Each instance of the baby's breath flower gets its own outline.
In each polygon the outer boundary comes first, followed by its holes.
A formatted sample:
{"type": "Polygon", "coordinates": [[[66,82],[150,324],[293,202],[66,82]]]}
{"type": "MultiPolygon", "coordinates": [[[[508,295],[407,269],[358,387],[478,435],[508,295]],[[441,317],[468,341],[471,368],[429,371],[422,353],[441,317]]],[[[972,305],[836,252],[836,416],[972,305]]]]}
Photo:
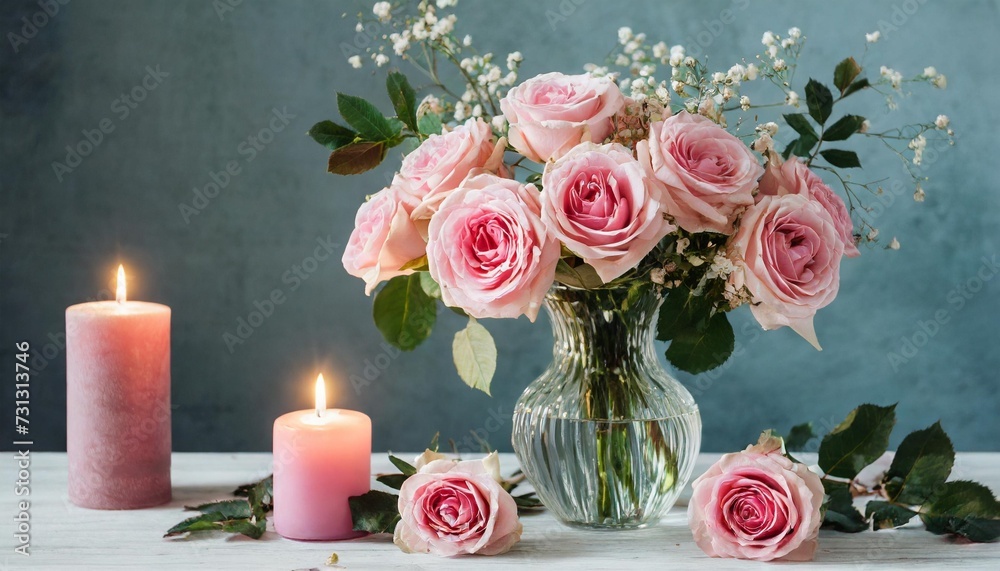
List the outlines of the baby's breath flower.
{"type": "Polygon", "coordinates": [[[507,123],[506,118],[502,115],[495,115],[491,120],[491,124],[494,130],[502,133],[506,131],[507,123]]]}
{"type": "Polygon", "coordinates": [[[881,32],[877,30],[871,33],[866,33],[865,37],[867,43],[874,43],[878,42],[881,37],[881,32]]]}
{"type": "Polygon", "coordinates": [[[947,77],[943,74],[938,74],[933,78],[931,82],[934,87],[941,89],[945,89],[947,86],[947,77]]]}
{"type": "Polygon", "coordinates": [[[665,43],[662,41],[652,46],[652,52],[654,57],[660,59],[664,58],[668,54],[668,49],[665,43]]]}
{"type": "Polygon", "coordinates": [[[364,26],[362,22],[358,22],[355,27],[355,31],[359,33],[363,32],[364,30],[364,26]]]}
{"type": "Polygon", "coordinates": [[[935,121],[935,126],[939,129],[944,130],[948,127],[950,123],[950,118],[946,115],[938,115],[935,121]]]}
{"type": "Polygon", "coordinates": [[[770,152],[774,150],[773,140],[772,136],[765,132],[760,134],[759,138],[755,140],[752,146],[752,149],[760,153],[770,152]]]}
{"type": "Polygon", "coordinates": [[[750,109],[751,103],[750,98],[744,94],[740,99],[740,106],[742,110],[746,111],[750,109]]]}
{"type": "Polygon", "coordinates": [[[765,133],[773,137],[778,132],[779,128],[778,124],[774,122],[766,122],[768,123],[761,124],[756,127],[756,131],[759,133],[765,133]]]}
{"type": "Polygon", "coordinates": [[[362,61],[360,55],[355,55],[348,58],[348,62],[353,68],[358,69],[362,67],[362,61]]]}
{"type": "Polygon", "coordinates": [[[922,156],[927,143],[926,139],[923,135],[919,135],[908,143],[908,148],[914,151],[914,156],[912,160],[914,165],[920,165],[922,162],[922,156]]]}
{"type": "Polygon", "coordinates": [[[935,67],[931,66],[924,68],[923,75],[928,78],[933,78],[938,75],[938,73],[935,67]]]}
{"type": "Polygon", "coordinates": [[[881,66],[880,71],[881,76],[890,82],[891,86],[895,89],[899,89],[903,78],[901,73],[893,69],[886,66],[881,66]]]}
{"type": "Polygon", "coordinates": [[[913,195],[914,201],[919,202],[924,202],[925,198],[925,193],[921,185],[917,183],[916,189],[913,195]]]}
{"type": "Polygon", "coordinates": [[[389,63],[389,57],[382,53],[372,55],[377,67],[381,67],[389,63]]]}
{"type": "Polygon", "coordinates": [[[793,45],[795,45],[795,39],[791,38],[786,38],[781,41],[781,46],[783,49],[787,49],[793,45]]]}
{"type": "Polygon", "coordinates": [[[887,248],[893,250],[899,250],[901,246],[899,242],[896,237],[893,237],[887,248]]]}
{"type": "Polygon", "coordinates": [[[865,119],[862,123],[860,128],[859,129],[859,133],[865,134],[870,128],[871,124],[869,120],[865,119]]]}
{"type": "Polygon", "coordinates": [[[870,242],[874,242],[877,238],[879,234],[879,230],[877,228],[873,228],[868,232],[867,236],[867,240],[870,242]]]}
{"type": "Polygon", "coordinates": [[[789,91],[786,97],[785,101],[788,106],[798,107],[799,103],[799,95],[793,91],[789,91]]]}
{"type": "Polygon", "coordinates": [[[751,62],[746,68],[745,77],[747,81],[752,81],[756,79],[759,71],[757,66],[751,62]]]}
{"type": "Polygon", "coordinates": [[[655,268],[650,271],[650,280],[654,283],[658,284],[663,285],[665,281],[666,271],[664,268],[655,268]]]}
{"type": "Polygon", "coordinates": [[[766,31],[762,37],[761,43],[765,46],[769,47],[775,45],[778,39],[776,35],[771,31],[766,31]]]}
{"type": "Polygon", "coordinates": [[[787,69],[787,65],[784,59],[777,59],[773,62],[772,66],[774,70],[779,72],[787,69]]]}
{"type": "Polygon", "coordinates": [[[472,39],[471,35],[465,35],[462,41],[462,45],[466,47],[470,47],[472,43],[472,39]]]}
{"type": "Polygon", "coordinates": [[[801,37],[802,33],[800,28],[796,27],[793,27],[788,30],[788,34],[791,38],[795,39],[799,39],[801,37]]]}
{"type": "Polygon", "coordinates": [[[374,15],[382,22],[388,22],[391,18],[391,10],[392,6],[390,2],[386,1],[375,2],[372,10],[374,15]]]}
{"type": "Polygon", "coordinates": [[[618,38],[620,44],[624,45],[630,41],[633,37],[633,33],[631,28],[627,27],[621,27],[618,31],[618,38]]]}
{"type": "Polygon", "coordinates": [[[686,85],[683,81],[673,80],[671,83],[671,88],[676,94],[684,96],[685,94],[685,89],[686,85]]]}

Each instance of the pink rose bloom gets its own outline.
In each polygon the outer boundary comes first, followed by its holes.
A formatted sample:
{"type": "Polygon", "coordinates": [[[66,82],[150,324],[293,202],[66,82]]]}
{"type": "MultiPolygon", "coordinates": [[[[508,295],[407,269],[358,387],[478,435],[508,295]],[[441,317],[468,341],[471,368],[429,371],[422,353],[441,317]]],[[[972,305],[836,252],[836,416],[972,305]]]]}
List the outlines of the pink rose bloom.
{"type": "Polygon", "coordinates": [[[399,185],[419,203],[412,213],[414,220],[425,220],[430,218],[445,198],[475,169],[500,170],[506,141],[493,141],[491,127],[479,118],[468,121],[449,132],[439,135],[430,135],[418,148],[404,157],[398,177],[404,183],[399,185]]]}
{"type": "Polygon", "coordinates": [[[726,454],[693,483],[693,494],[688,507],[689,523],[696,543],[708,556],[766,561],[778,559],[788,561],[808,561],[813,559],[818,543],[818,532],[821,522],[820,508],[825,496],[820,478],[802,464],[793,462],[782,454],[780,442],[776,447],[759,444],[739,453],[726,454]]]}
{"type": "Polygon", "coordinates": [[[509,91],[499,104],[509,126],[508,137],[512,146],[531,161],[542,162],[557,159],[581,142],[601,143],[612,133],[614,125],[611,118],[623,108],[625,99],[615,82],[610,77],[594,77],[588,74],[566,75],[559,73],[548,73],[531,78],[509,91]]]}
{"type": "Polygon", "coordinates": [[[856,257],[860,255],[853,236],[853,223],[844,201],[811,170],[801,161],[795,157],[783,162],[778,155],[774,154],[774,159],[769,162],[759,183],[758,200],[764,196],[771,195],[800,194],[820,202],[830,214],[836,225],[845,246],[845,256],[856,257]]]}
{"type": "Polygon", "coordinates": [[[542,216],[545,223],[566,246],[594,268],[599,277],[606,283],[620,276],[633,267],[668,233],[677,228],[664,220],[661,185],[648,177],[641,165],[627,148],[616,143],[601,146],[584,142],[554,162],[546,165],[543,177],[542,216]]]}
{"type": "Polygon", "coordinates": [[[839,290],[839,269],[844,250],[844,244],[837,226],[822,203],[799,194],[780,196],[764,196],[758,204],[746,210],[741,219],[739,230],[730,240],[729,250],[737,268],[730,277],[734,290],[746,287],[752,298],[751,312],[765,330],[789,326],[820,350],[813,326],[813,317],[818,310],[832,302],[839,290]]]}
{"type": "Polygon", "coordinates": [[[378,283],[396,276],[410,274],[412,270],[400,270],[406,263],[425,255],[425,244],[410,216],[413,204],[407,204],[408,196],[394,185],[375,194],[357,210],[355,226],[344,252],[342,262],[348,273],[366,281],[366,294],[370,294],[378,283]]]}
{"type": "Polygon", "coordinates": [[[755,203],[752,194],[763,171],[756,157],[744,143],[707,118],[685,112],[681,112],[660,122],[650,124],[648,140],[637,143],[636,147],[639,160],[650,173],[666,186],[667,210],[678,226],[689,232],[716,232],[729,235],[733,233],[735,220],[742,209],[755,203]]]}
{"type": "Polygon", "coordinates": [[[431,461],[404,482],[400,490],[398,506],[401,517],[395,528],[394,543],[407,553],[429,553],[441,556],[466,554],[496,555],[506,552],[521,539],[522,527],[517,515],[517,507],[512,497],[495,478],[491,467],[496,461],[495,453],[485,460],[460,462],[444,459],[431,461]]]}
{"type": "Polygon", "coordinates": [[[441,287],[443,301],[449,306],[461,308],[475,318],[493,317],[510,318],[525,315],[534,322],[547,290],[553,282],[560,253],[560,244],[541,220],[540,194],[536,187],[488,174],[478,174],[468,179],[442,203],[438,212],[430,221],[427,251],[430,274],[441,287]]]}

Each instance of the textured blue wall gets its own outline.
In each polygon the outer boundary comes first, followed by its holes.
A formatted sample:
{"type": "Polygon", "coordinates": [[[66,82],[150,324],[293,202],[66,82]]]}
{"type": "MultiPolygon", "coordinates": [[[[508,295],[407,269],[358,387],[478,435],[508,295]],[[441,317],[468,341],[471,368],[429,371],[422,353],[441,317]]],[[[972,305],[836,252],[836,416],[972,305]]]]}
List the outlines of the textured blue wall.
{"type": "MultiPolygon", "coordinates": [[[[307,260],[324,241],[345,244],[362,197],[383,185],[396,161],[363,176],[342,179],[324,173],[325,153],[303,134],[314,121],[335,117],[334,90],[366,95],[388,109],[381,74],[351,70],[339,45],[355,41],[353,13],[370,8],[359,3],[324,1],[268,2],[246,0],[221,18],[208,1],[76,1],[64,7],[24,45],[1,45],[2,163],[0,170],[0,355],[9,365],[15,340],[29,339],[37,351],[31,418],[37,445],[50,450],[64,447],[64,356],[59,346],[65,306],[101,295],[120,259],[130,268],[132,296],[173,306],[174,433],[176,450],[269,450],[271,421],[283,412],[307,406],[316,370],[336,379],[335,402],[373,416],[376,448],[418,449],[439,429],[445,437],[486,429],[492,442],[509,449],[510,413],[520,391],[549,361],[550,334],[544,320],[533,326],[525,320],[489,323],[501,353],[492,399],[465,387],[453,372],[449,345],[462,320],[445,311],[429,344],[403,356],[384,349],[360,283],[340,268],[341,246],[314,266],[307,260]],[[243,344],[229,349],[222,338],[276,289],[284,299],[243,344]],[[78,166],[58,180],[51,165],[103,121],[113,129],[78,166]],[[178,209],[228,167],[232,173],[223,191],[186,221],[178,209]],[[149,67],[164,73],[145,80],[151,90],[133,108],[120,97],[144,81],[149,67]],[[347,379],[378,366],[376,380],[356,394],[347,379]],[[248,139],[273,126],[256,149],[248,139]]],[[[903,246],[897,253],[874,248],[844,264],[841,295],[815,321],[825,351],[818,353],[789,330],[761,334],[747,310],[736,311],[733,321],[745,350],[717,374],[681,378],[702,405],[706,450],[736,449],[754,439],[761,428],[811,420],[827,427],[859,402],[899,403],[900,426],[911,430],[941,419],[961,450],[1000,450],[998,318],[1000,314],[1000,278],[976,283],[977,273],[992,278],[1000,242],[1000,197],[996,174],[1000,37],[1000,3],[983,1],[703,2],[604,2],[596,0],[466,2],[460,8],[460,25],[484,50],[524,52],[523,77],[550,70],[575,71],[606,53],[623,24],[673,43],[698,44],[718,69],[759,50],[762,31],[799,25],[810,39],[802,74],[827,80],[836,61],[863,48],[864,33],[883,27],[883,39],[865,60],[871,71],[885,63],[912,75],[931,64],[949,75],[948,91],[921,90],[889,116],[876,96],[869,99],[874,128],[948,113],[960,138],[928,169],[927,201],[916,205],[907,191],[877,218],[885,239],[897,234],[903,246]],[[970,280],[979,289],[958,305],[955,287],[970,280]],[[736,22],[725,26],[718,20],[726,7],[736,12],[736,22]],[[894,351],[907,360],[893,368],[888,355],[894,351]],[[906,337],[923,345],[910,353],[906,337]]],[[[6,38],[39,10],[34,1],[4,2],[0,27],[6,38]]],[[[868,178],[903,175],[897,159],[883,153],[864,156],[868,178]]],[[[10,417],[12,389],[1,390],[4,419],[10,417]]]]}

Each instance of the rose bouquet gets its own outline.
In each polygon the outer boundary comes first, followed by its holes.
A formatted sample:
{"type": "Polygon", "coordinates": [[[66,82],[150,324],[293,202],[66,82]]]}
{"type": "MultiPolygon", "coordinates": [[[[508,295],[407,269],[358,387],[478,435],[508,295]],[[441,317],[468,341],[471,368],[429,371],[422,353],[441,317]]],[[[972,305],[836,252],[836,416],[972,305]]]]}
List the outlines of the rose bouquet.
{"type": "MultiPolygon", "coordinates": [[[[421,99],[402,72],[390,71],[385,82],[394,117],[356,96],[338,93],[337,107],[346,125],[322,120],[308,134],[331,150],[328,171],[351,175],[377,167],[394,147],[404,151],[400,169],[360,207],[342,260],[347,271],[365,281],[367,294],[375,293],[372,316],[388,343],[412,351],[433,332],[439,303],[468,318],[468,325],[454,335],[453,358],[460,377],[470,386],[489,393],[498,351],[480,318],[536,318],[543,305],[548,310],[555,338],[553,363],[522,395],[515,409],[513,443],[523,469],[546,506],[565,522],[603,528],[639,527],[653,522],[674,502],[690,475],[700,442],[701,417],[689,392],[659,366],[652,340],[669,341],[665,357],[675,368],[696,374],[723,365],[736,348],[728,313],[745,304],[764,330],[787,326],[820,349],[812,318],[837,297],[842,261],[879,241],[865,198],[881,194],[880,182],[858,182],[859,155],[851,144],[872,140],[900,158],[910,176],[916,202],[924,199],[923,155],[930,141],[953,144],[948,118],[878,130],[863,116],[841,109],[875,93],[891,111],[914,82],[944,88],[947,78],[931,66],[910,78],[884,65],[877,76],[866,75],[864,63],[879,34],[868,35],[861,58],[847,57],[835,65],[829,81],[810,79],[800,88],[794,76],[806,38],[798,28],[762,35],[762,52],[717,72],[683,50],[622,27],[606,65],[587,65],[583,74],[545,73],[520,82],[521,52],[501,58],[474,50],[471,37],[457,34],[453,0],[421,1],[414,6],[380,1],[357,22],[357,34],[378,39],[362,51],[345,44],[345,55],[354,67],[390,65],[394,56],[412,65],[429,79],[421,99]],[[454,91],[441,64],[450,64],[461,88],[454,91]]],[[[894,237],[885,248],[900,247],[894,237]]]]}
{"type": "MultiPolygon", "coordinates": [[[[402,72],[389,72],[386,87],[396,115],[388,118],[363,99],[338,93],[337,106],[348,126],[326,121],[314,125],[309,135],[331,150],[329,172],[355,175],[377,166],[393,146],[406,151],[399,171],[361,206],[342,261],[348,272],[364,280],[366,293],[376,292],[373,318],[388,341],[405,350],[413,349],[432,332],[438,302],[470,317],[468,327],[457,334],[452,348],[460,377],[470,385],[488,392],[497,354],[492,339],[478,318],[535,318],[553,285],[591,290],[650,287],[667,298],[659,322],[659,339],[672,341],[666,357],[678,369],[696,373],[721,365],[733,350],[734,335],[725,314],[745,303],[764,330],[789,326],[819,349],[812,317],[837,297],[841,259],[860,255],[860,246],[876,243],[879,233],[867,219],[863,193],[881,193],[878,183],[859,183],[846,173],[861,166],[859,156],[844,145],[850,139],[876,138],[903,160],[914,181],[915,200],[923,201],[921,158],[930,137],[952,142],[947,118],[875,132],[862,115],[833,113],[842,100],[876,92],[894,109],[906,83],[925,82],[943,88],[947,79],[932,67],[909,79],[884,65],[877,77],[867,77],[860,62],[849,57],[835,66],[832,86],[810,79],[800,95],[792,81],[805,37],[793,27],[784,38],[767,31],[761,54],[714,73],[680,46],[648,45],[645,35],[623,28],[607,65],[588,65],[585,74],[546,73],[518,83],[522,54],[514,52],[501,65],[491,53],[479,55],[455,30],[454,1],[420,2],[414,7],[381,1],[357,23],[357,33],[385,40],[362,51],[343,44],[352,66],[388,66],[395,56],[413,65],[431,80],[421,101],[402,72]],[[757,105],[744,92],[753,83],[776,89],[777,100],[757,105]],[[441,79],[440,62],[455,64],[463,89],[455,91],[441,79]],[[773,109],[787,128],[758,117],[773,109]],[[825,173],[841,185],[840,196],[819,175],[825,173]],[[669,67],[669,80],[655,78],[660,66],[669,67]],[[778,143],[787,129],[794,133],[783,146],[778,143]]],[[[869,34],[865,51],[880,37],[869,34]]]]}

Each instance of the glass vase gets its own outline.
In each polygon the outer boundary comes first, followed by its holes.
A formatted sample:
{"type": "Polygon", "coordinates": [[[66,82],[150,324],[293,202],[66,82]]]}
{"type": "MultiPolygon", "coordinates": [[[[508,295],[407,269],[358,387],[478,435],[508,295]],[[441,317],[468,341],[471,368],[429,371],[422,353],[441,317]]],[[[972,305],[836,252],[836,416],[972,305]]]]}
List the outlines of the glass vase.
{"type": "Polygon", "coordinates": [[[556,284],[547,295],[545,305],[552,324],[554,338],[553,361],[540,377],[528,386],[515,405],[512,444],[526,476],[547,508],[567,525],[595,529],[638,529],[656,523],[673,505],[691,476],[701,437],[700,412],[690,393],[663,369],[654,346],[654,324],[662,298],[655,288],[578,289],[556,284]]]}

